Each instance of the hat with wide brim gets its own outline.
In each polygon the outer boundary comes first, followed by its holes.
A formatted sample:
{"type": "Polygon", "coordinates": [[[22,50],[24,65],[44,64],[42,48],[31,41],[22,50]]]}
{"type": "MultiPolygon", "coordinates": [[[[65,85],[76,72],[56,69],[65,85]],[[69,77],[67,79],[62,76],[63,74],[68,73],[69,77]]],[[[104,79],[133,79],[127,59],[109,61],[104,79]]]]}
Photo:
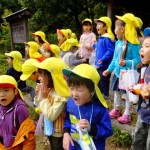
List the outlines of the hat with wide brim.
{"type": "Polygon", "coordinates": [[[81,64],[77,66],[72,70],[64,68],[66,69],[63,69],[63,74],[68,77],[73,73],[81,77],[92,80],[95,86],[95,89],[97,96],[104,107],[108,108],[107,104],[99,88],[98,87],[98,83],[100,79],[100,77],[96,69],[92,66],[88,64],[81,64]]]}
{"type": "Polygon", "coordinates": [[[138,39],[137,34],[136,28],[138,28],[139,24],[138,24],[134,15],[130,13],[126,13],[125,15],[121,16],[116,16],[116,19],[117,17],[120,21],[121,20],[126,23],[125,26],[125,37],[130,43],[134,44],[138,44],[140,43],[138,39]]]}
{"type": "Polygon", "coordinates": [[[22,54],[18,51],[12,51],[9,53],[5,53],[6,56],[14,58],[13,59],[13,66],[16,71],[21,72],[22,70],[22,54]]]}
{"type": "Polygon", "coordinates": [[[19,93],[20,98],[23,100],[23,96],[21,91],[18,87],[18,85],[16,81],[12,76],[6,75],[1,75],[0,78],[0,87],[3,88],[9,88],[13,87],[17,89],[19,93]]]}
{"type": "Polygon", "coordinates": [[[25,44],[29,45],[29,57],[32,58],[36,58],[34,59],[42,57],[42,54],[39,53],[39,45],[34,41],[30,41],[25,43],[25,44]]]}
{"type": "Polygon", "coordinates": [[[38,65],[39,63],[40,62],[35,59],[28,59],[23,63],[22,68],[22,75],[20,77],[21,80],[24,81],[28,79],[32,74],[38,70],[38,68],[34,65],[32,65],[33,63],[38,65]]]}
{"type": "Polygon", "coordinates": [[[46,43],[48,43],[46,39],[46,36],[44,32],[40,31],[36,31],[35,33],[32,33],[32,36],[36,36],[36,35],[40,36],[42,40],[46,43]]]}
{"type": "Polygon", "coordinates": [[[62,61],[60,58],[52,57],[46,59],[45,60],[38,64],[38,65],[33,63],[33,65],[34,65],[39,68],[42,69],[44,69],[50,72],[51,74],[54,86],[54,90],[55,90],[57,94],[63,97],[69,97],[70,95],[69,87],[68,86],[64,77],[62,73],[62,69],[66,68],[66,66],[62,61]]]}
{"type": "Polygon", "coordinates": [[[68,32],[64,29],[57,29],[57,34],[61,34],[62,35],[67,39],[68,39],[68,32]]]}
{"type": "Polygon", "coordinates": [[[111,29],[112,23],[110,18],[108,17],[101,17],[98,19],[94,19],[94,21],[97,25],[98,22],[104,22],[107,26],[107,33],[111,36],[111,40],[114,40],[115,37],[111,29]]]}

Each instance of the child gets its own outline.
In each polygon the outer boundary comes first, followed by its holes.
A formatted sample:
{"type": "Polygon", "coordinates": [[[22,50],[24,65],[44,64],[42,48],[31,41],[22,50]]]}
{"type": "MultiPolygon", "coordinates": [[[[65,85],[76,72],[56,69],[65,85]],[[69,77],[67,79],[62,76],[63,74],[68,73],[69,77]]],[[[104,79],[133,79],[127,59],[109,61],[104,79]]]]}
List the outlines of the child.
{"type": "Polygon", "coordinates": [[[97,24],[96,28],[99,35],[99,37],[96,43],[93,47],[94,47],[96,53],[95,60],[95,65],[99,74],[101,79],[99,83],[99,88],[100,88],[103,95],[105,99],[108,99],[109,95],[109,91],[110,79],[111,74],[110,74],[107,76],[103,76],[103,71],[107,69],[109,65],[110,64],[113,57],[115,44],[114,40],[114,36],[111,30],[111,27],[112,23],[109,17],[102,17],[98,19],[96,19],[93,21],[97,24]]]}
{"type": "Polygon", "coordinates": [[[100,79],[100,77],[98,73],[94,67],[90,65],[86,64],[83,64],[76,66],[72,71],[68,69],[63,69],[63,73],[68,79],[67,78],[68,83],[71,93],[71,97],[68,99],[66,109],[66,114],[64,126],[63,147],[67,150],[81,150],[81,148],[78,143],[79,137],[77,130],[78,127],[81,128],[81,131],[88,131],[88,134],[93,137],[93,139],[95,146],[97,150],[105,150],[105,144],[106,138],[107,138],[112,135],[112,128],[106,102],[103,97],[97,85],[100,79]]]}
{"type": "MultiPolygon", "coordinates": [[[[131,150],[139,150],[144,149],[149,150],[150,148],[150,79],[149,75],[150,69],[150,27],[149,30],[149,35],[145,34],[144,35],[148,36],[144,38],[144,39],[141,50],[140,49],[140,54],[142,62],[145,65],[147,65],[147,67],[144,73],[144,87],[146,87],[145,92],[142,90],[143,88],[141,87],[141,93],[140,102],[139,100],[140,107],[138,111],[138,117],[134,131],[133,136],[133,142],[131,148],[131,150]]],[[[142,69],[144,69],[143,67],[141,70],[141,77],[142,75],[142,69]]]]}
{"type": "Polygon", "coordinates": [[[35,38],[34,37],[35,43],[36,41],[39,46],[39,50],[42,55],[47,58],[46,53],[47,55],[46,50],[46,43],[48,43],[45,38],[46,38],[46,36],[44,32],[40,31],[36,31],[35,33],[32,33],[32,36],[36,37],[35,38]]]}
{"type": "Polygon", "coordinates": [[[45,58],[42,56],[43,55],[38,52],[39,48],[39,46],[36,42],[32,41],[28,41],[30,42],[26,42],[25,45],[25,51],[27,59],[32,58],[33,58],[39,61],[40,62],[42,62],[45,58]]]}
{"type": "Polygon", "coordinates": [[[69,38],[65,38],[64,40],[65,35],[68,35],[68,32],[66,30],[62,29],[63,30],[57,30],[58,37],[59,41],[63,41],[64,42],[60,45],[61,53],[61,58],[62,60],[65,64],[66,65],[71,68],[72,68],[77,65],[82,63],[86,63],[87,62],[87,58],[77,59],[77,56],[76,56],[78,52],[77,49],[78,51],[79,44],[77,39],[73,38],[72,37],[68,39],[69,38]]]}
{"type": "Polygon", "coordinates": [[[18,87],[21,91],[27,93],[25,92],[30,93],[32,100],[33,101],[35,96],[35,92],[33,87],[29,85],[26,84],[26,81],[22,81],[21,82],[20,77],[22,73],[22,56],[20,52],[18,51],[13,51],[9,53],[5,53],[6,57],[7,55],[8,57],[7,61],[10,66],[7,71],[6,74],[7,75],[9,75],[15,78],[15,79],[18,83],[18,87]]]}
{"type": "MultiPolygon", "coordinates": [[[[69,89],[62,73],[62,70],[65,66],[61,60],[61,59],[53,57],[49,58],[48,58],[42,62],[36,67],[38,67],[39,77],[40,83],[36,89],[36,94],[35,100],[40,108],[44,116],[44,118],[48,119],[48,120],[53,122],[54,126],[50,128],[49,126],[49,130],[52,130],[52,135],[48,135],[51,147],[52,150],[62,150],[62,138],[64,118],[64,114],[65,104],[67,100],[67,99],[70,95],[69,89]]],[[[44,129],[45,127],[46,123],[45,125],[44,123],[44,129]]]]}
{"type": "Polygon", "coordinates": [[[119,109],[121,98],[121,91],[118,86],[119,86],[120,71],[122,70],[126,70],[132,66],[132,60],[134,64],[135,67],[140,61],[140,54],[139,56],[140,45],[137,36],[136,27],[138,26],[134,15],[129,13],[126,14],[122,16],[115,16],[118,18],[115,23],[115,33],[117,37],[118,40],[115,45],[115,50],[114,54],[113,59],[107,70],[103,72],[103,75],[106,76],[108,75],[115,69],[114,75],[112,81],[112,90],[115,91],[114,96],[114,109],[109,112],[111,118],[115,118],[119,117],[118,119],[118,122],[123,123],[125,124],[130,122],[131,121],[130,112],[130,105],[131,105],[129,101],[128,96],[126,96],[125,103],[125,110],[121,117],[120,118],[119,115],[119,109]]]}
{"type": "Polygon", "coordinates": [[[91,56],[91,52],[92,53],[94,49],[93,50],[93,45],[96,41],[96,36],[92,31],[92,20],[88,18],[87,18],[83,20],[82,23],[83,34],[81,35],[79,43],[81,46],[79,50],[79,56],[82,58],[88,58],[88,60],[91,56]]]}
{"type": "Polygon", "coordinates": [[[53,44],[50,45],[49,43],[46,43],[46,49],[47,53],[46,58],[51,57],[55,57],[60,58],[60,49],[57,45],[53,44]]]}
{"type": "Polygon", "coordinates": [[[0,78],[0,121],[0,149],[3,150],[7,149],[7,148],[11,150],[18,150],[23,149],[21,150],[26,150],[30,149],[31,150],[35,150],[35,140],[34,138],[35,126],[33,122],[29,117],[28,109],[27,109],[25,104],[22,100],[22,95],[20,90],[18,89],[16,80],[12,77],[8,75],[1,75],[0,78]]]}

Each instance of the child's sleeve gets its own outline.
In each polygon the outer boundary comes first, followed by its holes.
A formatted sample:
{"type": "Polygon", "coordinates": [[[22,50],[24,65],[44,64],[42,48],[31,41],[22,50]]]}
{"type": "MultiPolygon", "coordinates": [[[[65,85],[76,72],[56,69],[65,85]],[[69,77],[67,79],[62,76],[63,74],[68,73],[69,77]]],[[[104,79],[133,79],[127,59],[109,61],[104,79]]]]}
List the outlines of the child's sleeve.
{"type": "Polygon", "coordinates": [[[109,38],[105,38],[105,42],[104,40],[105,44],[106,52],[101,59],[102,62],[105,63],[105,61],[111,60],[113,57],[115,47],[114,46],[114,42],[112,42],[109,38]]]}
{"type": "Polygon", "coordinates": [[[115,61],[116,63],[117,55],[115,51],[113,57],[113,58],[107,70],[109,70],[111,72],[115,69],[116,65],[115,67],[115,61]]]}
{"type": "Polygon", "coordinates": [[[68,132],[66,133],[70,133],[71,126],[69,114],[66,110],[66,114],[64,122],[64,129],[63,127],[64,133],[68,132]]]}
{"type": "Polygon", "coordinates": [[[39,103],[39,107],[40,107],[42,112],[47,119],[52,121],[56,120],[58,116],[62,113],[65,107],[66,99],[66,98],[58,96],[55,96],[54,98],[54,102],[55,103],[51,104],[49,99],[48,98],[44,99],[39,103]]]}
{"type": "Polygon", "coordinates": [[[93,127],[91,124],[91,131],[89,133],[92,137],[92,133],[96,133],[97,134],[93,137],[98,138],[103,138],[105,139],[109,137],[113,134],[112,128],[111,121],[109,114],[108,109],[104,108],[103,107],[101,113],[100,111],[99,122],[97,122],[93,127]],[[94,132],[95,131],[97,132],[94,132]]]}
{"type": "Polygon", "coordinates": [[[82,63],[83,63],[82,59],[76,59],[75,55],[73,54],[71,55],[70,55],[69,59],[69,63],[71,66],[78,65],[82,63]]]}
{"type": "MultiPolygon", "coordinates": [[[[23,121],[27,119],[29,117],[29,113],[25,105],[20,105],[15,108],[16,109],[16,113],[15,113],[17,116],[17,120],[19,124],[20,125],[21,125],[23,121]]],[[[16,118],[16,117],[15,116],[15,118],[16,118]]]]}
{"type": "Polygon", "coordinates": [[[126,66],[124,67],[129,68],[131,68],[132,64],[132,60],[134,63],[134,67],[135,69],[137,65],[140,61],[141,62],[140,54],[139,53],[140,49],[140,45],[138,44],[134,45],[136,44],[132,45],[134,44],[130,45],[131,53],[130,53],[133,58],[129,60],[126,60],[126,66]]]}

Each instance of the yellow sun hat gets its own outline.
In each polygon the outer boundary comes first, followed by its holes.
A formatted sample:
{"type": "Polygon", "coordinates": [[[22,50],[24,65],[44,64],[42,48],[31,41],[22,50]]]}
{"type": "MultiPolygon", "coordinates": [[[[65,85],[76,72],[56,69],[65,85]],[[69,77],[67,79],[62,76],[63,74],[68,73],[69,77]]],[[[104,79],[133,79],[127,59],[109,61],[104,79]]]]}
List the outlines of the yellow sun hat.
{"type": "Polygon", "coordinates": [[[38,64],[32,64],[34,65],[41,69],[44,69],[50,72],[51,74],[54,86],[54,88],[57,94],[64,97],[69,97],[70,95],[70,93],[69,88],[65,79],[62,72],[62,69],[66,68],[65,64],[64,64],[60,58],[53,57],[49,57],[51,58],[48,58],[43,61],[37,65],[38,64]]]}
{"type": "Polygon", "coordinates": [[[138,24],[138,28],[140,29],[140,33],[142,37],[144,37],[143,32],[141,30],[143,25],[143,21],[138,17],[135,17],[136,20],[138,24]]]}
{"type": "Polygon", "coordinates": [[[71,34],[71,38],[77,39],[76,35],[77,34],[73,33],[71,34]]]}
{"type": "Polygon", "coordinates": [[[47,43],[46,46],[47,49],[51,51],[55,54],[55,57],[60,58],[60,49],[57,45],[53,44],[51,44],[47,43]]]}
{"type": "Polygon", "coordinates": [[[70,38],[66,40],[60,47],[61,50],[64,51],[69,51],[73,45],[74,46],[80,47],[80,45],[77,39],[73,38],[70,38]]]}
{"type": "Polygon", "coordinates": [[[90,22],[92,25],[92,20],[88,18],[87,18],[83,20],[82,23],[83,24],[85,22],[90,22]]]}
{"type": "Polygon", "coordinates": [[[42,40],[46,43],[48,43],[46,40],[46,36],[44,32],[40,31],[36,31],[35,33],[32,33],[32,36],[36,36],[36,35],[40,36],[42,40]]]}
{"type": "Polygon", "coordinates": [[[65,69],[63,69],[63,74],[68,77],[73,73],[81,77],[89,79],[93,81],[95,86],[95,90],[98,97],[100,101],[104,107],[108,108],[107,104],[104,98],[103,97],[102,93],[101,93],[99,88],[98,87],[98,83],[100,79],[100,77],[96,69],[92,66],[88,64],[81,64],[77,66],[72,70],[63,68],[65,69]]]}
{"type": "Polygon", "coordinates": [[[68,34],[69,39],[70,38],[72,34],[72,33],[71,29],[66,29],[66,30],[68,34]]]}
{"type": "MultiPolygon", "coordinates": [[[[114,40],[115,37],[111,29],[112,25],[112,22],[110,18],[108,17],[101,17],[98,19],[94,19],[94,21],[97,25],[98,22],[104,22],[107,26],[107,32],[111,37],[110,36],[111,40],[114,40]]],[[[108,37],[109,37],[109,36],[108,35],[108,37]]]]}
{"type": "Polygon", "coordinates": [[[39,50],[39,46],[36,42],[32,41],[29,41],[29,42],[24,43],[28,45],[29,45],[29,57],[32,58],[37,58],[42,57],[42,53],[41,55],[38,51],[39,50]]]}
{"type": "Polygon", "coordinates": [[[21,91],[18,87],[18,85],[16,81],[12,76],[8,75],[0,75],[0,87],[3,88],[16,88],[18,90],[20,98],[23,100],[23,96],[21,91]]]}
{"type": "Polygon", "coordinates": [[[68,39],[68,32],[64,29],[57,29],[57,34],[61,34],[61,35],[65,36],[66,40],[68,39]]]}
{"type": "Polygon", "coordinates": [[[38,68],[37,67],[33,65],[33,63],[38,65],[39,63],[40,62],[35,59],[28,59],[23,63],[22,68],[22,73],[23,73],[20,77],[21,80],[24,81],[28,79],[32,74],[38,70],[38,68]]]}
{"type": "Polygon", "coordinates": [[[135,44],[139,44],[139,40],[138,40],[136,28],[138,28],[139,25],[138,24],[135,17],[132,13],[126,13],[125,15],[121,16],[116,16],[116,18],[118,18],[120,20],[124,21],[126,23],[125,26],[125,37],[130,43],[135,44]]]}
{"type": "Polygon", "coordinates": [[[12,51],[9,53],[5,53],[6,56],[14,58],[13,59],[13,65],[14,69],[18,71],[19,72],[21,72],[22,68],[22,54],[18,51],[12,51]]]}

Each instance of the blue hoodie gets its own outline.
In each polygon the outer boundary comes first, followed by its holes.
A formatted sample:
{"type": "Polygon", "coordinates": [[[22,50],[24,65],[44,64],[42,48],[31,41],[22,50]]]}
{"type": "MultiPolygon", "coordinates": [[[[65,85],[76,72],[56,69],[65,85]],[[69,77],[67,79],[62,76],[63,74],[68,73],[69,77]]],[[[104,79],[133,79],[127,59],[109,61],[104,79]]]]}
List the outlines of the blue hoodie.
{"type": "MultiPolygon", "coordinates": [[[[81,117],[81,119],[87,119],[90,123],[90,118],[91,120],[91,130],[89,133],[89,135],[93,137],[93,140],[97,150],[105,150],[105,140],[113,134],[111,122],[109,115],[108,109],[103,106],[100,102],[96,95],[94,95],[91,101],[91,102],[85,104],[81,106],[79,106],[81,117]],[[92,111],[92,104],[93,106],[93,114],[92,111]]],[[[66,109],[66,114],[64,126],[64,131],[69,130],[67,131],[71,134],[77,133],[76,124],[80,119],[78,108],[78,107],[75,103],[72,97],[70,97],[67,102],[66,109]]],[[[76,146],[72,146],[70,143],[70,150],[81,150],[81,149],[78,143],[74,141],[74,145],[76,146]]]]}
{"type": "Polygon", "coordinates": [[[115,46],[115,42],[113,41],[108,37],[102,35],[101,37],[100,35],[97,41],[93,46],[96,51],[95,61],[95,65],[99,67],[107,68],[111,62],[113,57],[115,46]],[[99,61],[102,61],[102,64],[98,64],[99,61]]]}

